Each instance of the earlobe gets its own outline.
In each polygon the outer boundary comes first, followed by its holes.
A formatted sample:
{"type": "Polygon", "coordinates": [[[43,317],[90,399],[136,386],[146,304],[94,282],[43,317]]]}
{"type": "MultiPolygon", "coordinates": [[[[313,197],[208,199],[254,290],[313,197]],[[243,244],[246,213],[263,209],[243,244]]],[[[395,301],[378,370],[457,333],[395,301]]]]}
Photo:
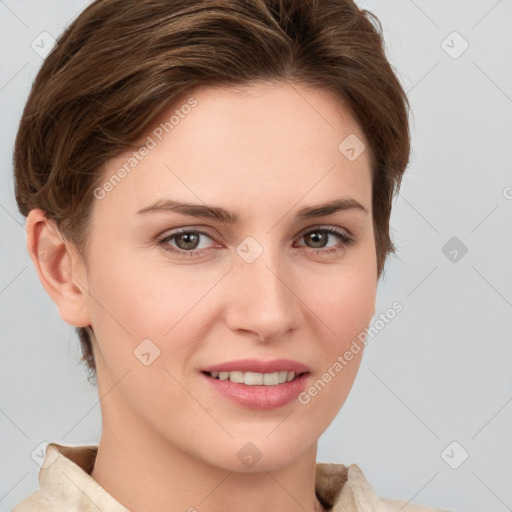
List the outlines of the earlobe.
{"type": "Polygon", "coordinates": [[[69,243],[64,241],[54,224],[46,218],[45,213],[39,209],[34,209],[29,212],[26,223],[26,239],[28,251],[43,286],[57,306],[61,318],[67,323],[76,327],[85,327],[91,325],[88,307],[87,277],[82,259],[78,253],[69,243]]]}

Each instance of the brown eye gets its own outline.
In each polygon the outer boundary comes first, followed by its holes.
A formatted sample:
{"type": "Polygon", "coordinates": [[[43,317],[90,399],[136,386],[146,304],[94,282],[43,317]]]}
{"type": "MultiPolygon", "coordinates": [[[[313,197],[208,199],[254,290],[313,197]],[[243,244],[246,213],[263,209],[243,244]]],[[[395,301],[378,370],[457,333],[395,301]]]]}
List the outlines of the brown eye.
{"type": "Polygon", "coordinates": [[[303,238],[307,241],[308,247],[314,250],[318,253],[330,253],[335,252],[353,244],[355,240],[350,236],[339,230],[332,228],[317,228],[307,232],[300,237],[303,238]],[[330,247],[326,245],[331,235],[339,241],[341,245],[330,247]],[[328,248],[324,250],[325,247],[329,247],[328,248]]]}
{"type": "Polygon", "coordinates": [[[196,249],[200,239],[200,235],[193,233],[186,233],[178,235],[174,237],[176,241],[176,245],[181,249],[186,250],[192,250],[196,249]]]}
{"type": "Polygon", "coordinates": [[[325,232],[321,231],[314,231],[305,235],[304,238],[314,245],[314,248],[323,248],[327,242],[329,237],[329,234],[325,232]]]}
{"type": "Polygon", "coordinates": [[[212,240],[211,236],[202,231],[194,230],[182,230],[170,234],[158,240],[158,245],[162,246],[167,251],[178,255],[191,256],[196,256],[203,253],[205,248],[198,248],[202,241],[203,237],[212,240]],[[174,246],[169,243],[174,242],[174,246]]]}

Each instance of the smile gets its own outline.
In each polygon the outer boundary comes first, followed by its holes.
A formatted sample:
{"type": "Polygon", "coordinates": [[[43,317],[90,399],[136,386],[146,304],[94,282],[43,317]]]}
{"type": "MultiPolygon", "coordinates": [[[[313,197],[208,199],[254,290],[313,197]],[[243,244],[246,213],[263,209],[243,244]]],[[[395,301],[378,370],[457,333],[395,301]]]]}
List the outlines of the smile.
{"type": "Polygon", "coordinates": [[[212,378],[220,380],[228,380],[234,383],[241,383],[250,386],[259,385],[270,386],[274,386],[288,382],[290,382],[299,376],[295,372],[283,370],[270,373],[262,373],[246,371],[246,372],[241,371],[219,372],[215,371],[211,372],[205,372],[212,378]]]}

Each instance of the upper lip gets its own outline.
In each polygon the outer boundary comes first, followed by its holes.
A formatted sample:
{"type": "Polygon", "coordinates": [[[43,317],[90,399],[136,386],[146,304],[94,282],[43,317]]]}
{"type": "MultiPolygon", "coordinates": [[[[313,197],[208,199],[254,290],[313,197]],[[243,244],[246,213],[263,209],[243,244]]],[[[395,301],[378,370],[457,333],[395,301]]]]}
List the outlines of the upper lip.
{"type": "Polygon", "coordinates": [[[292,371],[298,374],[311,371],[306,365],[290,359],[278,359],[267,361],[252,359],[241,359],[212,365],[203,369],[204,372],[227,372],[236,371],[262,373],[272,373],[280,371],[292,371]]]}

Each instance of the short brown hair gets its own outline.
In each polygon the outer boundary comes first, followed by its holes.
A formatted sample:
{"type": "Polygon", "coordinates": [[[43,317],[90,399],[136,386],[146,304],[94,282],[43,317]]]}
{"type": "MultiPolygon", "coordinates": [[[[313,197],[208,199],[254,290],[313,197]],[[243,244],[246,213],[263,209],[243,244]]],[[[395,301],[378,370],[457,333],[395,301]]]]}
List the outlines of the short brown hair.
{"type": "MultiPolygon", "coordinates": [[[[350,0],[97,0],[87,7],[62,34],[37,74],[20,122],[14,152],[15,194],[20,212],[26,217],[32,208],[40,208],[58,228],[63,237],[74,245],[87,264],[87,240],[95,189],[103,178],[100,171],[105,162],[130,148],[161,110],[193,87],[215,85],[245,85],[257,80],[287,81],[324,88],[334,92],[350,110],[368,140],[372,157],[372,204],[378,278],[382,273],[387,255],[396,252],[388,231],[393,197],[399,189],[403,173],[409,161],[410,141],[408,118],[409,104],[405,93],[385,55],[381,23],[372,13],[360,9],[350,0]]],[[[76,328],[82,346],[83,360],[95,376],[95,364],[91,341],[92,327],[76,328]]]]}

